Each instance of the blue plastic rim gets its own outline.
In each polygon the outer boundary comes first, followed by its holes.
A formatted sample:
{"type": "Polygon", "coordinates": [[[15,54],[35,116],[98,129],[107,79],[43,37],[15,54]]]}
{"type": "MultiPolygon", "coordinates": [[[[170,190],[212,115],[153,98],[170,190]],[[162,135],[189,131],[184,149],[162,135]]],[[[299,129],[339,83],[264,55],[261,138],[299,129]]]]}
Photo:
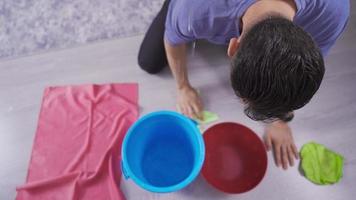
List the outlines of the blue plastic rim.
{"type": "Polygon", "coordinates": [[[130,178],[138,185],[144,189],[153,192],[161,193],[177,191],[183,188],[192,182],[200,172],[204,161],[205,153],[205,149],[202,136],[195,122],[188,118],[176,112],[170,111],[157,111],[144,116],[134,123],[128,131],[124,139],[122,147],[122,170],[125,177],[130,178]]]}

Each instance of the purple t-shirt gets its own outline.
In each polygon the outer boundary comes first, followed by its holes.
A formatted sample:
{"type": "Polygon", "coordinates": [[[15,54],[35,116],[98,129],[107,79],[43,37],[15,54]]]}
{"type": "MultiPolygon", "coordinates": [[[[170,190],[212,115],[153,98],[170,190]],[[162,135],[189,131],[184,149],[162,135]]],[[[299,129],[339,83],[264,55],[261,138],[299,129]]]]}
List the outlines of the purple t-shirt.
{"type": "MultiPolygon", "coordinates": [[[[231,38],[239,36],[240,18],[245,12],[256,0],[171,0],[168,11],[165,27],[165,39],[173,45],[190,42],[199,39],[205,39],[216,44],[227,44],[231,38]]],[[[350,9],[350,5],[349,0],[295,0],[297,11],[293,21],[311,35],[320,48],[324,56],[327,54],[330,48],[343,31],[348,20],[350,9]]]]}

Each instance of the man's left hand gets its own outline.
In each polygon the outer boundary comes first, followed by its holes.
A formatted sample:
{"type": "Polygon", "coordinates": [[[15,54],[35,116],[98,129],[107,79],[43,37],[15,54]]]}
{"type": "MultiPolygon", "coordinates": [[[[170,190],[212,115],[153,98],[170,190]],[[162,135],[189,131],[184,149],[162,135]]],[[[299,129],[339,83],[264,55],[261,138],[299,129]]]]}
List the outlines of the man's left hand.
{"type": "Polygon", "coordinates": [[[269,150],[273,148],[274,155],[277,167],[281,166],[284,168],[282,169],[287,169],[288,165],[293,166],[294,164],[294,159],[298,159],[298,151],[296,146],[295,145],[291,130],[287,123],[282,121],[276,121],[269,124],[267,125],[264,140],[265,138],[265,143],[267,150],[269,150]]]}

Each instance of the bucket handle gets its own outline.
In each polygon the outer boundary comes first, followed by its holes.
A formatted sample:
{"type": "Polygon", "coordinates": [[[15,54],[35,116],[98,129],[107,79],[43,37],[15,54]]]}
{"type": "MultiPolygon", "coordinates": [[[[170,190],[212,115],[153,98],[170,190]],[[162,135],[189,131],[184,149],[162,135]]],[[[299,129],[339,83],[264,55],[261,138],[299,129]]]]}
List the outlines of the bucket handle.
{"type": "Polygon", "coordinates": [[[121,162],[121,170],[123,175],[126,180],[129,179],[129,176],[126,171],[124,165],[122,161],[121,162]]]}

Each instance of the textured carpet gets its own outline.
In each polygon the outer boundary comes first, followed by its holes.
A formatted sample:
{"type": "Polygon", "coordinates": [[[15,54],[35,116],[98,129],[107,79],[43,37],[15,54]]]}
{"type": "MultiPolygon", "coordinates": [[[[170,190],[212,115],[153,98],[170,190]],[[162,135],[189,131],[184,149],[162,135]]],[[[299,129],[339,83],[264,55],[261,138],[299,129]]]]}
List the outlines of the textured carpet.
{"type": "Polygon", "coordinates": [[[14,57],[31,54],[41,51],[52,49],[66,48],[101,40],[117,38],[135,35],[144,33],[151,21],[162,5],[163,0],[2,0],[0,3],[0,59],[14,57]]]}

